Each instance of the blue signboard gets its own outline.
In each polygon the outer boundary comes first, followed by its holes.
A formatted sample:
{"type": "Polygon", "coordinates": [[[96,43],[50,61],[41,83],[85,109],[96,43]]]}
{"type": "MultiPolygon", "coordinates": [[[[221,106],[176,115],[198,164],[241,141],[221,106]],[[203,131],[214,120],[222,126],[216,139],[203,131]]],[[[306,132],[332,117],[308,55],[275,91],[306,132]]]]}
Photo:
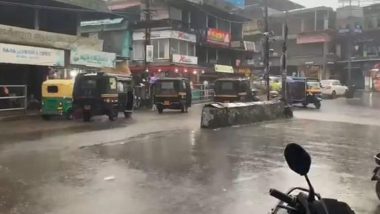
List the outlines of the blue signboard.
{"type": "Polygon", "coordinates": [[[240,8],[244,8],[245,6],[245,0],[224,0],[227,2],[235,6],[240,8]]]}

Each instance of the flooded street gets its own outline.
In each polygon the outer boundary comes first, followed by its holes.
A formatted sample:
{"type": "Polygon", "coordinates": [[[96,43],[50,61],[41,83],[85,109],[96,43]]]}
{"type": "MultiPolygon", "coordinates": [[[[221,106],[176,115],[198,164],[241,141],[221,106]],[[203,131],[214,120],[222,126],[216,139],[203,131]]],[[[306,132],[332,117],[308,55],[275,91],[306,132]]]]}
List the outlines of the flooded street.
{"type": "Polygon", "coordinates": [[[0,175],[0,213],[56,213],[61,214],[78,213],[93,214],[110,213],[114,214],[129,213],[185,214],[196,213],[237,213],[241,214],[256,213],[268,213],[277,201],[268,195],[270,187],[285,191],[294,186],[306,186],[304,179],[287,168],[283,155],[284,146],[289,143],[299,143],[309,151],[312,157],[312,164],[310,178],[317,192],[328,198],[337,198],[350,204],[357,213],[380,213],[380,202],[375,195],[375,183],[370,181],[375,164],[372,156],[380,152],[378,144],[380,137],[379,126],[380,110],[347,104],[344,99],[324,101],[321,111],[310,109],[296,109],[294,119],[269,122],[211,130],[203,130],[199,128],[201,106],[194,107],[189,114],[171,112],[160,115],[153,112],[142,112],[135,114],[133,119],[127,121],[121,120],[111,123],[104,118],[97,118],[92,123],[53,121],[30,121],[31,127],[15,129],[9,128],[13,122],[1,128],[0,175]]]}

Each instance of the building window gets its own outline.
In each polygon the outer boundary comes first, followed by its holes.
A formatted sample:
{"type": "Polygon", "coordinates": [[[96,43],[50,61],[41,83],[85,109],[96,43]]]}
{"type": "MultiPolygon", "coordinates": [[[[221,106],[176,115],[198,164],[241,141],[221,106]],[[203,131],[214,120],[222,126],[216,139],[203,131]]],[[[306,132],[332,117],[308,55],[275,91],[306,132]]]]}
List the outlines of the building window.
{"type": "Polygon", "coordinates": [[[169,57],[169,40],[167,39],[159,39],[155,40],[152,40],[152,43],[154,47],[153,53],[154,53],[153,55],[155,59],[168,59],[169,57]]]}
{"type": "Polygon", "coordinates": [[[242,39],[242,31],[243,25],[239,23],[234,23],[232,24],[231,25],[231,36],[234,41],[237,41],[242,39]]]}
{"type": "Polygon", "coordinates": [[[183,55],[187,55],[188,42],[184,41],[180,41],[179,44],[180,42],[180,54],[183,55]]]}
{"type": "Polygon", "coordinates": [[[208,15],[207,18],[207,27],[210,28],[215,28],[217,27],[216,22],[217,22],[215,17],[208,15]]]}
{"type": "Polygon", "coordinates": [[[199,49],[198,47],[196,51],[197,55],[199,64],[207,63],[207,48],[203,47],[199,47],[199,49]]]}
{"type": "Polygon", "coordinates": [[[181,53],[179,51],[179,40],[171,39],[171,54],[177,54],[181,53]]]}
{"type": "Polygon", "coordinates": [[[182,11],[179,9],[172,7],[170,7],[169,10],[169,15],[170,19],[175,20],[182,21],[182,11]]]}
{"type": "Polygon", "coordinates": [[[195,44],[193,43],[188,43],[188,55],[191,56],[195,56],[195,44]]]}
{"type": "Polygon", "coordinates": [[[217,50],[215,49],[209,48],[208,51],[208,63],[211,63],[216,64],[217,62],[217,50]]]}
{"type": "Polygon", "coordinates": [[[170,51],[171,49],[171,54],[177,54],[191,56],[195,56],[195,44],[187,41],[183,41],[174,39],[171,39],[171,44],[170,51]]]}
{"type": "Polygon", "coordinates": [[[217,28],[221,30],[226,32],[230,32],[230,23],[226,21],[218,19],[220,20],[218,20],[218,24],[217,28]]]}
{"type": "Polygon", "coordinates": [[[133,44],[133,59],[136,60],[140,60],[144,59],[144,41],[134,41],[133,44]]]}
{"type": "Polygon", "coordinates": [[[183,11],[182,14],[182,22],[187,24],[191,24],[191,12],[189,11],[183,11]]]}
{"type": "Polygon", "coordinates": [[[47,89],[48,93],[58,93],[58,87],[56,86],[48,86],[47,89]]]}

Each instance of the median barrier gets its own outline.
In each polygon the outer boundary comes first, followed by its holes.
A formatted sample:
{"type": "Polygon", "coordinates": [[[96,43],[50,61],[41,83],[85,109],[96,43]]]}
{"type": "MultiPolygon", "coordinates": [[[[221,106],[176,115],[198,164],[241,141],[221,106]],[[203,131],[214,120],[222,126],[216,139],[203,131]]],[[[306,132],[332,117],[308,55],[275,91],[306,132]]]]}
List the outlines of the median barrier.
{"type": "Polygon", "coordinates": [[[284,103],[278,100],[273,101],[267,101],[244,103],[214,103],[205,105],[202,110],[201,123],[201,128],[208,128],[212,129],[229,126],[252,123],[256,122],[272,120],[280,118],[286,118],[289,109],[285,110],[285,106],[284,103]]]}

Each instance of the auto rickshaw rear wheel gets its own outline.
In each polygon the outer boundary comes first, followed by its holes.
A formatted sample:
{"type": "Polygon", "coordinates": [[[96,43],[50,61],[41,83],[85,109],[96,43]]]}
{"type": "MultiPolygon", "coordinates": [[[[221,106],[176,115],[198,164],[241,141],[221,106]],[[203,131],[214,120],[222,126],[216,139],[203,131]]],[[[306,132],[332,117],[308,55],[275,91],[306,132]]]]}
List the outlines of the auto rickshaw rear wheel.
{"type": "Polygon", "coordinates": [[[379,200],[380,200],[380,181],[377,181],[376,184],[376,193],[379,200]]]}
{"type": "Polygon", "coordinates": [[[71,109],[67,110],[67,111],[64,116],[66,116],[64,117],[68,120],[72,120],[73,118],[73,113],[72,109],[71,109]]]}
{"type": "Polygon", "coordinates": [[[320,109],[321,107],[321,102],[319,101],[318,101],[314,102],[314,104],[316,109],[320,109]]]}
{"type": "Polygon", "coordinates": [[[131,112],[124,112],[124,117],[126,118],[130,118],[132,114],[131,112]]]}
{"type": "Polygon", "coordinates": [[[117,110],[116,113],[114,110],[110,110],[110,113],[109,111],[108,116],[110,121],[114,121],[116,118],[117,120],[118,114],[117,110]]]}
{"type": "Polygon", "coordinates": [[[181,107],[181,112],[183,113],[187,113],[188,112],[188,108],[186,104],[183,104],[181,107]]]}
{"type": "Polygon", "coordinates": [[[42,118],[45,120],[50,120],[51,118],[51,116],[49,115],[42,115],[42,118]]]}
{"type": "Polygon", "coordinates": [[[91,113],[88,111],[83,111],[83,121],[85,122],[89,122],[91,118],[91,113]]]}
{"type": "Polygon", "coordinates": [[[163,107],[161,106],[157,106],[157,110],[159,114],[162,114],[163,112],[163,107]]]}

